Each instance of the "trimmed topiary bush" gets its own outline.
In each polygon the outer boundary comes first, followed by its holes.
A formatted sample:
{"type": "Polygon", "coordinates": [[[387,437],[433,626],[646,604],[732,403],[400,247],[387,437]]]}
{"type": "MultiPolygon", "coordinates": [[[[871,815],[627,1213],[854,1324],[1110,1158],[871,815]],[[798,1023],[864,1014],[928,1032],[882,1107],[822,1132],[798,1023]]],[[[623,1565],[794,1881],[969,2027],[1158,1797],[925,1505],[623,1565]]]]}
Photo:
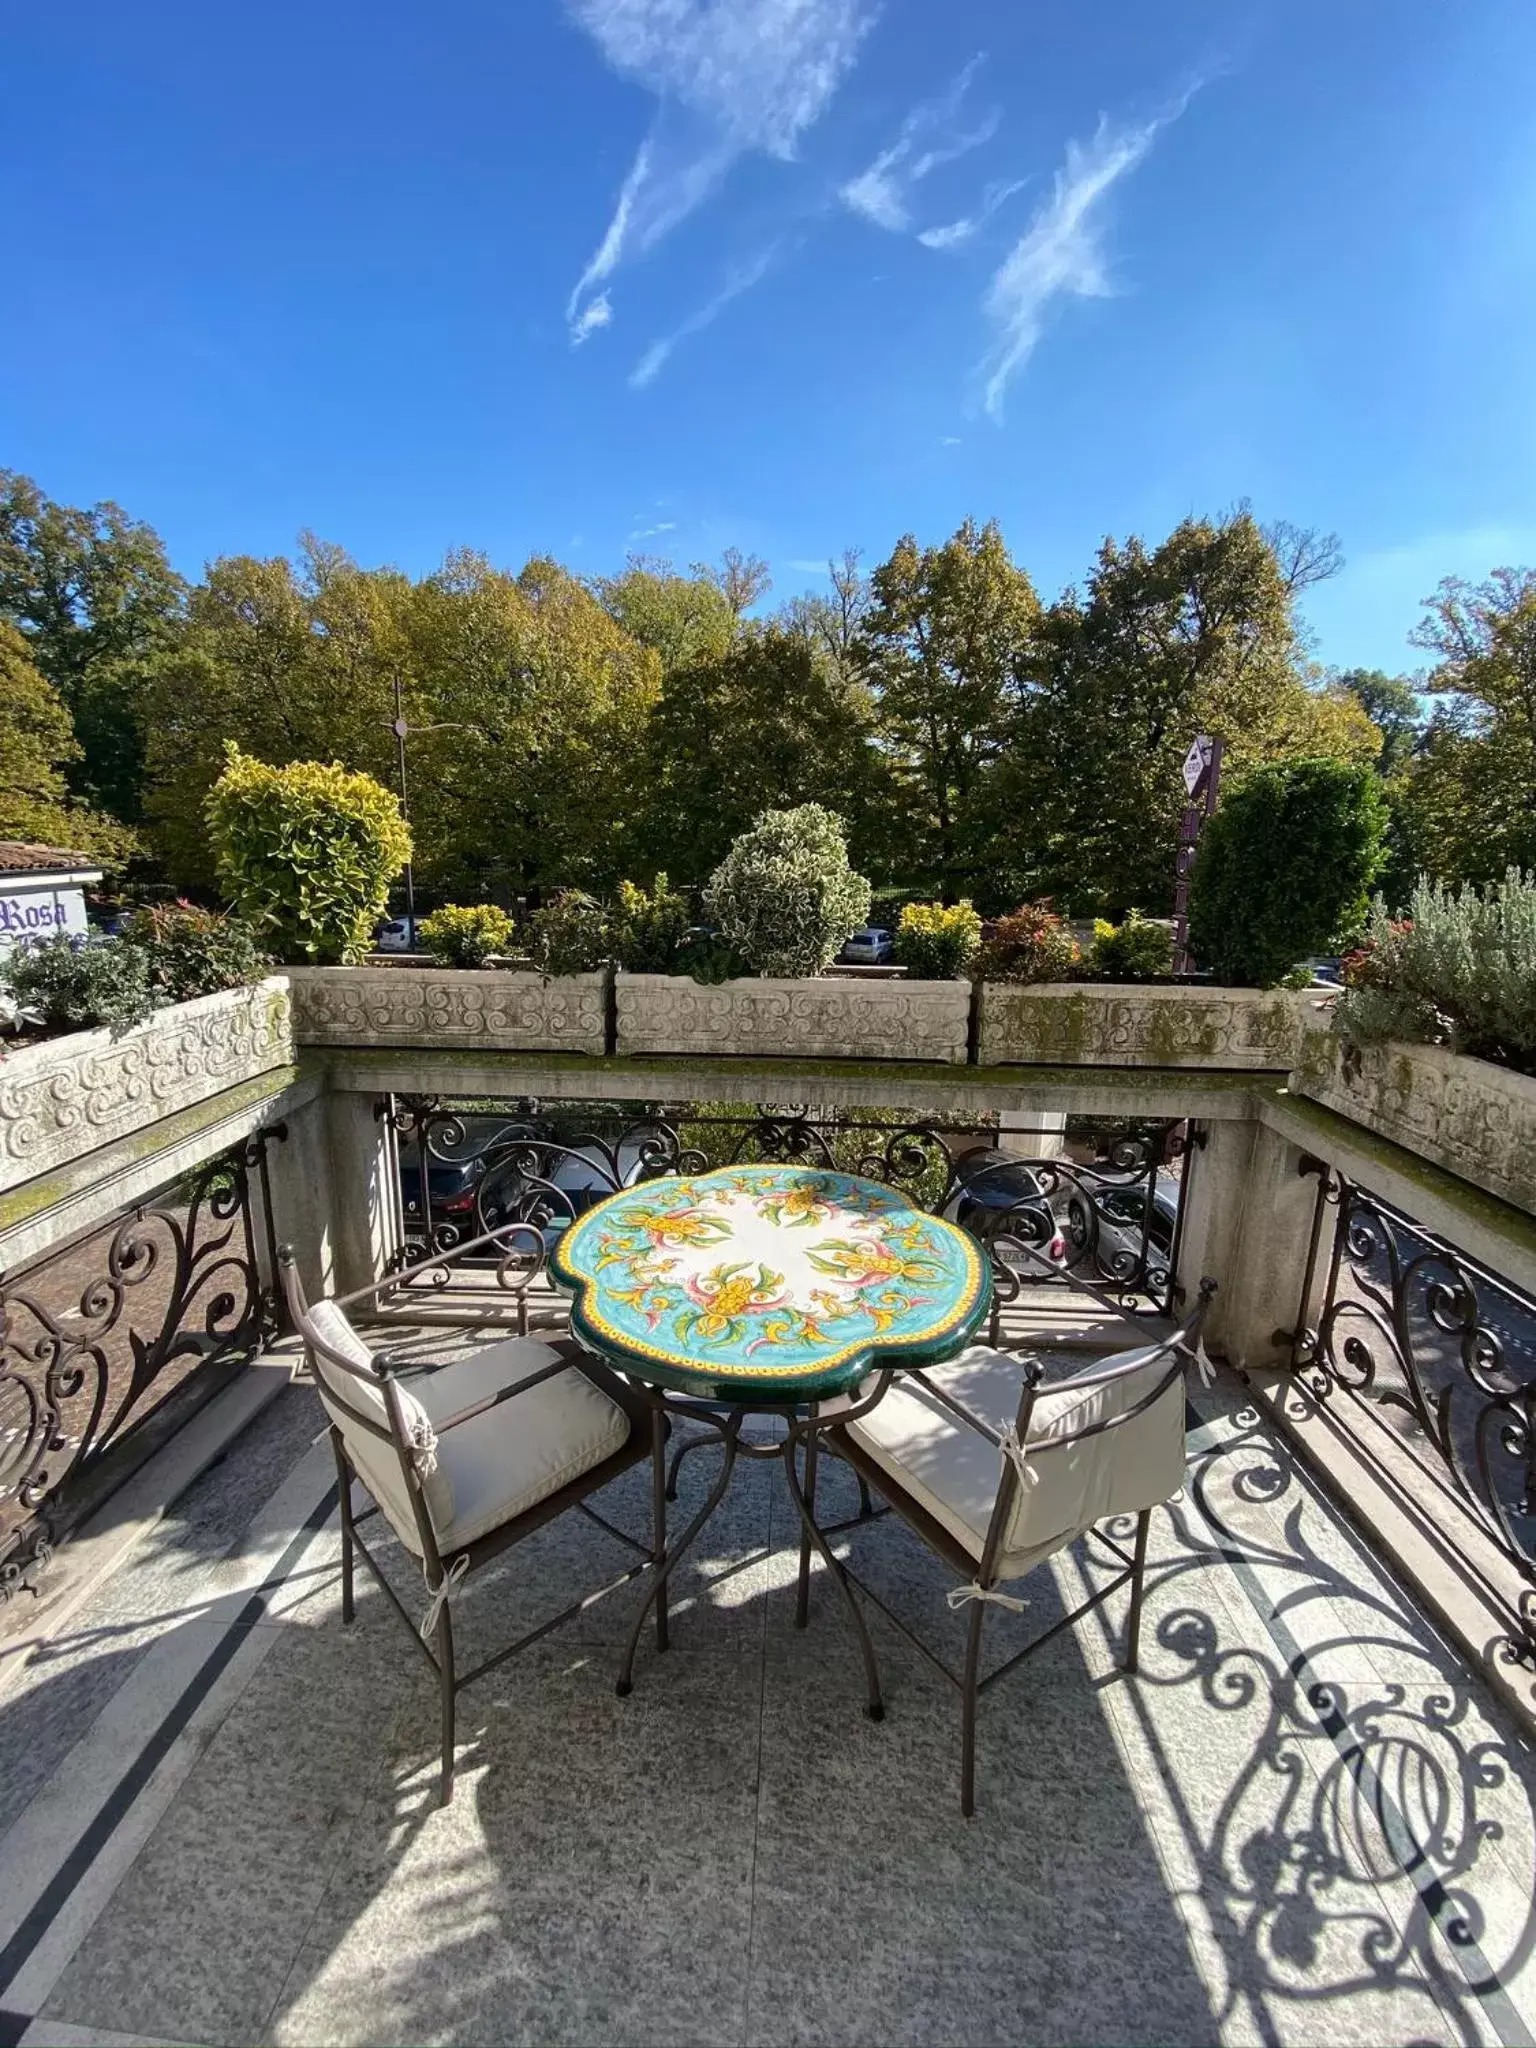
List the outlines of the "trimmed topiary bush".
{"type": "Polygon", "coordinates": [[[1172,972],[1172,933],[1165,923],[1144,917],[1140,911],[1133,907],[1119,927],[1103,919],[1096,922],[1092,961],[1094,973],[1106,981],[1131,982],[1165,976],[1172,972]]]}
{"type": "Polygon", "coordinates": [[[979,969],[984,979],[1025,983],[1049,982],[1070,978],[1079,965],[1080,952],[1069,926],[1047,901],[1023,905],[1008,916],[998,920],[979,957],[979,969]]]}
{"type": "Polygon", "coordinates": [[[155,1006],[146,949],[125,940],[82,939],[59,935],[48,939],[21,941],[0,964],[0,976],[16,1008],[54,1029],[108,1028],[119,1033],[147,1018],[155,1006]]]}
{"type": "Polygon", "coordinates": [[[819,974],[869,915],[870,884],[850,868],[842,819],[819,804],[806,804],[793,809],[763,812],[751,829],[740,835],[714,873],[705,892],[705,911],[721,936],[761,976],[799,977],[819,974]]]}
{"type": "Polygon", "coordinates": [[[296,762],[278,769],[244,754],[234,742],[228,742],[225,769],[204,804],[221,886],[236,911],[286,960],[317,962],[355,961],[366,950],[393,883],[411,853],[411,838],[395,797],[370,776],[345,770],[339,763],[296,762]]]}
{"type": "Polygon", "coordinates": [[[1404,919],[1391,919],[1380,896],[1374,900],[1363,946],[1343,961],[1345,989],[1335,1009],[1334,1025],[1341,1035],[1365,1043],[1393,1039],[1443,1045],[1536,1074],[1536,876],[1511,867],[1503,881],[1483,892],[1468,884],[1457,892],[1421,876],[1404,919]]]}
{"type": "Polygon", "coordinates": [[[1223,803],[1205,828],[1190,879],[1190,941],[1198,962],[1222,983],[1273,987],[1306,956],[1329,953],[1359,932],[1368,914],[1370,886],[1385,863],[1388,812],[1375,769],[1317,758],[1259,769],[1223,803]]]}
{"type": "Polygon", "coordinates": [[[598,902],[580,889],[566,889],[532,916],[527,933],[527,949],[538,970],[547,977],[594,971],[607,965],[611,943],[608,914],[598,902]]]}
{"type": "Polygon", "coordinates": [[[249,925],[233,914],[211,911],[182,900],[169,904],[154,905],[136,912],[126,925],[125,942],[141,948],[146,957],[151,989],[157,1001],[174,1004],[258,981],[270,965],[270,958],[261,950],[249,925]]]}
{"type": "Polygon", "coordinates": [[[475,970],[484,967],[491,956],[508,953],[515,938],[515,923],[508,913],[495,906],[483,904],[472,906],[447,905],[422,920],[418,935],[423,946],[442,966],[475,970]]]}
{"type": "Polygon", "coordinates": [[[690,923],[686,898],[671,889],[666,872],[657,872],[651,892],[625,880],[620,884],[618,902],[612,921],[614,951],[620,966],[628,972],[664,973],[673,972],[690,923]]]}
{"type": "Polygon", "coordinates": [[[932,979],[963,978],[975,959],[981,944],[982,919],[967,899],[951,907],[936,903],[907,904],[902,910],[895,934],[895,956],[913,978],[932,979]]]}

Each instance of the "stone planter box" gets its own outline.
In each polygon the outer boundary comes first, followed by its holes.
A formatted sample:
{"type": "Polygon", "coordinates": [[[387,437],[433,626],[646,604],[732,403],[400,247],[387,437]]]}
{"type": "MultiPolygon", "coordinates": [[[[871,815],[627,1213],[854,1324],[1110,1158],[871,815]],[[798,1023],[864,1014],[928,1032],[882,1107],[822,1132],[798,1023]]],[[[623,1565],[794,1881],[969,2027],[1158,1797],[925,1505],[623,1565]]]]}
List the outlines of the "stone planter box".
{"type": "Polygon", "coordinates": [[[1318,1003],[1311,994],[1288,991],[1101,984],[1013,984],[990,982],[980,985],[979,1064],[1089,1065],[1289,1070],[1298,1056],[1306,1022],[1318,1003]]]}
{"type": "Polygon", "coordinates": [[[451,1047],[506,1051],[604,1052],[605,977],[602,972],[546,979],[532,972],[363,966],[355,967],[299,967],[288,971],[293,992],[295,1041],[299,1044],[359,1047],[451,1047]]]}
{"type": "Polygon", "coordinates": [[[105,1028],[76,1033],[0,1056],[0,1190],[6,1190],[293,1060],[291,1008],[287,978],[280,974],[247,988],[224,992],[162,1010],[116,1038],[105,1028]]]}
{"type": "Polygon", "coordinates": [[[618,1054],[884,1059],[963,1064],[966,1060],[971,990],[965,981],[944,981],[746,978],[706,987],[685,977],[620,973],[616,981],[618,1054]]]}
{"type": "Polygon", "coordinates": [[[1531,1213],[1536,1213],[1536,1079],[1437,1047],[1399,1043],[1359,1046],[1330,1033],[1309,1032],[1290,1089],[1363,1125],[1467,1181],[1531,1213]]]}

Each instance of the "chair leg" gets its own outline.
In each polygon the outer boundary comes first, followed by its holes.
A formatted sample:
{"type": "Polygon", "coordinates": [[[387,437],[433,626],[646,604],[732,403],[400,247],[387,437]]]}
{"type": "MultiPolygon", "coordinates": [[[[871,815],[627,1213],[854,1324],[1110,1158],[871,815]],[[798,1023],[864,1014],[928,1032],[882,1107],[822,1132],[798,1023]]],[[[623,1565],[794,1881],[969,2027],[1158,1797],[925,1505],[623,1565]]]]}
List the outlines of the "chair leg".
{"type": "Polygon", "coordinates": [[[1146,1553],[1149,1533],[1151,1510],[1147,1508],[1138,1515],[1134,1546],[1131,1580],[1131,1600],[1128,1621],[1126,1655],[1123,1669],[1133,1676],[1138,1670],[1140,1625],[1142,1612],[1146,1553]]]}
{"type": "Polygon", "coordinates": [[[972,1603],[962,1686],[962,1772],[961,1803],[963,1817],[970,1818],[974,1816],[975,1740],[981,1644],[985,1615],[985,1603],[979,1600],[972,1603]]]}
{"type": "MultiPolygon", "coordinates": [[[[795,1627],[803,1629],[808,1625],[812,1541],[809,1526],[802,1520],[795,1620],[795,1627]]],[[[805,1475],[803,1489],[807,1510],[814,1516],[818,1454],[817,1437],[813,1432],[805,1441],[805,1475]]]]}
{"type": "MultiPolygon", "coordinates": [[[[653,1542],[652,1552],[653,1570],[659,1571],[666,1551],[667,1533],[667,1500],[673,1493],[669,1487],[666,1463],[667,1418],[658,1405],[652,1412],[653,1542]]],[[[655,1628],[658,1653],[666,1651],[669,1645],[669,1624],[666,1585],[664,1581],[658,1588],[655,1606],[655,1628]]]]}
{"type": "Polygon", "coordinates": [[[352,1623],[355,1615],[354,1586],[354,1536],[351,1497],[351,1471],[339,1430],[333,1427],[330,1432],[337,1473],[341,1540],[342,1586],[342,1619],[344,1625],[352,1623]]]}
{"type": "Polygon", "coordinates": [[[437,1657],[440,1670],[442,1751],[439,1805],[445,1806],[452,1801],[454,1786],[456,1678],[452,1626],[449,1605],[444,1601],[436,1626],[437,1657]]]}

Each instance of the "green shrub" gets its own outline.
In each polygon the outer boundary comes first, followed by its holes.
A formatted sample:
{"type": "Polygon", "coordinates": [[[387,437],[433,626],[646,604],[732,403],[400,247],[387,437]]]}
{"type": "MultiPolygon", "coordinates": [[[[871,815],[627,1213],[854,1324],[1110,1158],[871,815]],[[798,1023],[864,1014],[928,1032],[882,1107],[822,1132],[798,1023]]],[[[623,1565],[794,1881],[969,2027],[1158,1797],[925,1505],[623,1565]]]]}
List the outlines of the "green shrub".
{"type": "Polygon", "coordinates": [[[1065,920],[1045,901],[1027,904],[997,922],[979,957],[980,972],[985,979],[1025,983],[1050,982],[1069,978],[1079,966],[1080,951],[1065,920]]]}
{"type": "Polygon", "coordinates": [[[154,1008],[148,955],[142,947],[125,940],[80,940],[61,935],[46,940],[22,942],[0,964],[0,975],[18,1010],[31,1013],[49,1027],[69,1029],[107,1027],[118,1033],[143,1020],[154,1008]]]}
{"type": "Polygon", "coordinates": [[[724,939],[758,975],[796,977],[818,974],[830,963],[850,935],[868,919],[870,883],[850,869],[842,820],[821,805],[807,804],[794,809],[762,812],[752,828],[738,836],[705,890],[705,911],[724,939]]]}
{"type": "Polygon", "coordinates": [[[748,964],[727,941],[714,934],[697,932],[685,937],[674,958],[674,971],[704,985],[718,985],[728,980],[744,977],[748,972],[748,964]]]}
{"type": "Polygon", "coordinates": [[[332,765],[299,761],[279,769],[247,756],[232,742],[226,743],[227,765],[204,803],[221,885],[236,911],[287,960],[328,962],[356,960],[367,949],[393,883],[409,857],[412,843],[395,798],[373,778],[332,765]]]}
{"type": "Polygon", "coordinates": [[[1095,973],[1102,979],[1117,982],[1131,982],[1169,975],[1172,970],[1172,934],[1166,924],[1143,916],[1139,910],[1133,908],[1119,927],[1103,920],[1096,921],[1092,962],[1095,973]]]}
{"type": "Polygon", "coordinates": [[[1298,961],[1346,943],[1365,924],[1370,886],[1384,865],[1387,810],[1374,769],[1318,758],[1261,769],[1226,800],[1204,829],[1190,881],[1190,940],[1196,959],[1222,983],[1275,986],[1298,961]]]}
{"type": "Polygon", "coordinates": [[[982,921],[968,900],[953,906],[931,903],[908,904],[902,910],[895,934],[895,956],[913,978],[946,979],[965,977],[980,948],[982,921]]]}
{"type": "Polygon", "coordinates": [[[419,939],[429,953],[443,966],[473,969],[483,968],[490,956],[508,953],[515,938],[515,924],[507,912],[495,906],[484,904],[472,906],[446,905],[423,920],[419,929],[419,939]]]}
{"type": "Polygon", "coordinates": [[[678,952],[689,926],[687,899],[671,889],[665,872],[657,873],[650,893],[626,880],[620,884],[618,904],[613,919],[614,950],[620,966],[629,972],[668,973],[675,969],[678,952]]]}
{"type": "Polygon", "coordinates": [[[527,934],[527,949],[538,970],[547,977],[582,973],[605,967],[610,955],[609,916],[600,904],[580,889],[567,889],[532,915],[527,934]]]}
{"type": "Polygon", "coordinates": [[[207,910],[183,901],[143,908],[129,920],[124,940],[142,949],[146,957],[151,988],[159,1002],[177,1003],[258,981],[270,963],[247,924],[235,915],[207,910]]]}
{"type": "Polygon", "coordinates": [[[1374,901],[1363,946],[1344,961],[1345,990],[1335,1009],[1335,1029],[1350,1038],[1368,1043],[1392,1038],[1440,1044],[1536,1073],[1536,877],[1511,868],[1502,882],[1481,893],[1470,884],[1457,892],[1421,877],[1404,919],[1391,919],[1380,896],[1374,901]]]}

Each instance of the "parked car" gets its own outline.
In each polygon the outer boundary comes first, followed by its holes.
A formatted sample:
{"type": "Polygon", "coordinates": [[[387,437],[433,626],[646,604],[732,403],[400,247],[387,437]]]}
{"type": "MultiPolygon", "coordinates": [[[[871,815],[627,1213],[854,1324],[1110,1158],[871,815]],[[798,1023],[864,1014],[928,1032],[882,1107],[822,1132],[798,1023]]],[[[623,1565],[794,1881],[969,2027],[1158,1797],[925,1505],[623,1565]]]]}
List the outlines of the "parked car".
{"type": "MultiPolygon", "coordinates": [[[[1166,1269],[1172,1250],[1181,1186],[1178,1176],[1160,1171],[1151,1190],[1151,1217],[1147,1220],[1148,1191],[1145,1185],[1096,1189],[1094,1200],[1097,1217],[1094,1256],[1110,1278],[1133,1271],[1142,1258],[1144,1231],[1148,1266],[1166,1269]]],[[[1086,1244],[1091,1226],[1082,1197],[1074,1194],[1068,1211],[1068,1233],[1077,1249],[1086,1244]]]]}
{"type": "Polygon", "coordinates": [[[998,1234],[1017,1241],[1047,1257],[1054,1265],[1065,1262],[1067,1243],[1039,1179],[1025,1160],[995,1147],[977,1146],[962,1154],[955,1162],[956,1189],[944,1213],[986,1245],[998,1234]]]}
{"type": "MultiPolygon", "coordinates": [[[[477,1185],[484,1172],[484,1161],[478,1158],[456,1162],[429,1161],[427,1165],[427,1191],[432,1239],[435,1248],[446,1249],[476,1234],[475,1207],[477,1185]]],[[[398,1161],[400,1196],[406,1239],[414,1245],[427,1243],[427,1227],[423,1219],[420,1157],[412,1150],[403,1150],[398,1161]]]]}
{"type": "Polygon", "coordinates": [[[887,928],[870,926],[855,932],[846,942],[839,957],[844,963],[854,965],[887,965],[894,959],[894,942],[892,932],[887,928]]]}
{"type": "Polygon", "coordinates": [[[417,950],[415,922],[405,916],[382,923],[375,934],[375,950],[382,952],[409,953],[417,950]]]}

